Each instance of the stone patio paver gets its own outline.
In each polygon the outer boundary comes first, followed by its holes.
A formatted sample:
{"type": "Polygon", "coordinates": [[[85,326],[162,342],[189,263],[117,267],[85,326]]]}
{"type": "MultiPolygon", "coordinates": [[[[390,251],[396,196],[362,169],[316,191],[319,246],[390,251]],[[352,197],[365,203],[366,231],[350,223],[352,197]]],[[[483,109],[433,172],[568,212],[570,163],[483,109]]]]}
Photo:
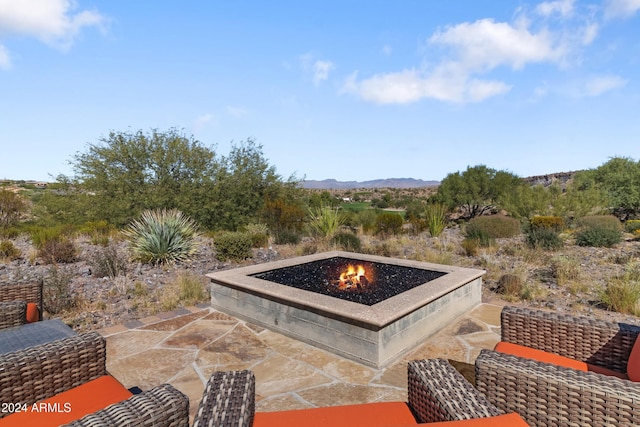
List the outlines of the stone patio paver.
{"type": "Polygon", "coordinates": [[[191,416],[195,415],[206,381],[215,370],[251,369],[256,375],[256,406],[258,411],[267,411],[370,402],[406,400],[406,365],[409,360],[436,357],[450,359],[458,369],[468,377],[473,375],[473,363],[482,348],[492,348],[499,339],[501,306],[493,303],[483,303],[410,351],[400,359],[381,369],[372,368],[255,325],[250,324],[205,306],[192,307],[146,318],[124,325],[107,328],[101,331],[107,342],[107,369],[127,387],[138,387],[144,391],[167,381],[189,397],[191,416]]]}

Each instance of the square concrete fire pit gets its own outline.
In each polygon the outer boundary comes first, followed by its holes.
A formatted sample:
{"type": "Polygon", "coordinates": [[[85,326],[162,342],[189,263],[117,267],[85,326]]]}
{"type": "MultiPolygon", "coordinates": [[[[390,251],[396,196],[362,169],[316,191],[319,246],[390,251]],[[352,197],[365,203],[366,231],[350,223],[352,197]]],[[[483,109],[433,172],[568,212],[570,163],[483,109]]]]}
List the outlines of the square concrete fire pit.
{"type": "Polygon", "coordinates": [[[211,281],[212,306],[221,311],[373,367],[382,367],[394,360],[481,302],[483,270],[474,269],[338,251],[328,252],[207,274],[211,281]],[[341,280],[338,270],[343,265],[363,264],[369,271],[360,276],[354,273],[341,280]],[[382,298],[370,299],[366,294],[373,291],[384,294],[382,298]],[[366,303],[355,302],[366,296],[366,303]],[[398,288],[392,292],[387,292],[387,288],[398,288]]]}

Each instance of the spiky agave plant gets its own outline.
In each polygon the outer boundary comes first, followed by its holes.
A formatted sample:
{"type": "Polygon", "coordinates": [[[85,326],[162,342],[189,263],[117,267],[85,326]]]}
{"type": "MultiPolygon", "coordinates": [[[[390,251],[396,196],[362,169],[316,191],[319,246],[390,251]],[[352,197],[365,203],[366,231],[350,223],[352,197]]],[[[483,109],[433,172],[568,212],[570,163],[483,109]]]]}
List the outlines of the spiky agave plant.
{"type": "Polygon", "coordinates": [[[174,209],[169,210],[163,209],[161,210],[148,210],[142,213],[140,219],[134,220],[124,232],[130,243],[132,252],[136,258],[145,263],[161,264],[185,261],[191,258],[197,249],[197,223],[179,211],[174,209]]]}

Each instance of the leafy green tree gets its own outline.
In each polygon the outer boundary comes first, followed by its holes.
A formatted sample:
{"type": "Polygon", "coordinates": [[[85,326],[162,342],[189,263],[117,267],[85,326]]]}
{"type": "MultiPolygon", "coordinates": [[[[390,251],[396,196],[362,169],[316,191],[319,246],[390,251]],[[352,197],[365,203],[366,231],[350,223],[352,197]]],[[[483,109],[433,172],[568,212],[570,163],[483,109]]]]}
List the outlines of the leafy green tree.
{"type": "Polygon", "coordinates": [[[219,165],[214,151],[195,140],[182,134],[174,128],[164,132],[153,130],[149,132],[112,132],[97,143],[90,143],[85,152],[75,154],[72,162],[75,175],[75,186],[92,195],[93,199],[88,216],[95,220],[106,220],[121,226],[148,209],[179,209],[195,219],[202,219],[202,210],[207,204],[219,165]]]}
{"type": "Polygon", "coordinates": [[[640,213],[640,162],[627,157],[614,157],[602,165],[595,169],[581,172],[576,175],[575,180],[578,190],[585,190],[595,188],[602,191],[605,195],[608,203],[607,207],[611,208],[612,212],[622,220],[635,217],[640,213]]]}
{"type": "Polygon", "coordinates": [[[27,202],[19,195],[11,191],[4,189],[0,189],[0,229],[11,227],[18,222],[27,209],[27,202]]]}
{"type": "Polygon", "coordinates": [[[276,172],[275,167],[269,164],[262,152],[262,146],[250,138],[237,145],[233,145],[229,156],[222,158],[215,179],[215,186],[213,190],[215,197],[214,208],[210,213],[210,228],[226,229],[235,231],[251,222],[259,220],[264,211],[267,198],[275,199],[284,192],[292,191],[296,185],[295,177],[291,177],[285,182],[276,172]]]}
{"type": "Polygon", "coordinates": [[[466,171],[448,174],[443,180],[438,188],[435,200],[444,203],[451,209],[461,207],[466,217],[471,218],[479,216],[497,206],[508,194],[524,184],[520,178],[506,171],[498,171],[483,165],[468,167],[466,171]]]}

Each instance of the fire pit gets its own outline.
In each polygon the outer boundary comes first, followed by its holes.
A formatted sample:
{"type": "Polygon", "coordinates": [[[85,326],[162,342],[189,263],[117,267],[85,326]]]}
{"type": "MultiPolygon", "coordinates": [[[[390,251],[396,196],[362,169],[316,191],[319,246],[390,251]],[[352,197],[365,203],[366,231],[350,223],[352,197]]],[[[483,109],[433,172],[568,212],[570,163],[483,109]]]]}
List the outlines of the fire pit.
{"type": "Polygon", "coordinates": [[[216,309],[371,366],[380,367],[392,361],[464,313],[480,303],[483,270],[456,267],[376,256],[334,251],[208,274],[211,280],[212,306],[216,309]]]}

